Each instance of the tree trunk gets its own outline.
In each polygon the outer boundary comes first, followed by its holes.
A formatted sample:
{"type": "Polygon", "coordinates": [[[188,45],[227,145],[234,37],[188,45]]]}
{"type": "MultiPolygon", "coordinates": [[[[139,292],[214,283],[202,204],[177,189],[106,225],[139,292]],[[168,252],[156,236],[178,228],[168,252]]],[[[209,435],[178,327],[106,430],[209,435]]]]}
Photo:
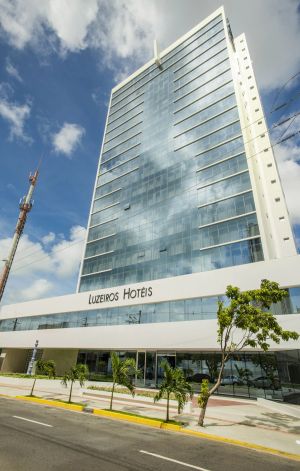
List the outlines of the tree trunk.
{"type": "Polygon", "coordinates": [[[167,393],[167,407],[166,422],[170,421],[169,420],[169,393],[167,393]]]}
{"type": "Polygon", "coordinates": [[[69,400],[68,402],[70,403],[71,402],[72,392],[73,385],[73,381],[71,381],[71,385],[70,389],[69,400]]]}
{"type": "Polygon", "coordinates": [[[221,365],[221,366],[218,377],[217,381],[214,386],[213,386],[209,392],[209,397],[218,389],[221,383],[222,378],[225,366],[227,359],[223,359],[221,365]]]}
{"type": "Polygon", "coordinates": [[[36,381],[37,378],[35,378],[33,383],[31,391],[30,396],[33,396],[33,393],[36,381]]]}
{"type": "Polygon", "coordinates": [[[199,420],[198,421],[198,425],[202,427],[204,426],[204,419],[206,411],[208,400],[205,405],[200,410],[199,420]]]}
{"type": "Polygon", "coordinates": [[[206,411],[207,405],[211,395],[219,388],[223,374],[225,366],[227,360],[228,359],[223,357],[217,381],[215,384],[209,391],[207,399],[204,405],[200,410],[199,420],[198,421],[198,425],[202,427],[204,426],[204,419],[206,411]]]}
{"type": "Polygon", "coordinates": [[[115,386],[115,382],[113,382],[112,391],[110,403],[110,410],[112,410],[113,398],[115,386]]]}

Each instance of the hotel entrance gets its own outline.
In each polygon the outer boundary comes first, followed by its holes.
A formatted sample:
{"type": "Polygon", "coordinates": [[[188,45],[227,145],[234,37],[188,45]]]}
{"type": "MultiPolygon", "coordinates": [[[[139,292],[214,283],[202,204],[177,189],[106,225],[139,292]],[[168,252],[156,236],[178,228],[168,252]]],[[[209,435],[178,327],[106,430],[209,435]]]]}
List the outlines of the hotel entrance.
{"type": "Polygon", "coordinates": [[[169,362],[170,366],[175,367],[176,361],[176,357],[175,353],[161,353],[145,351],[138,351],[136,361],[137,366],[141,373],[138,378],[137,376],[135,381],[136,387],[147,387],[151,388],[159,386],[161,384],[163,377],[163,370],[162,365],[165,360],[169,362]]]}
{"type": "Polygon", "coordinates": [[[140,371],[140,375],[136,377],[135,381],[136,387],[155,387],[156,383],[156,352],[137,351],[136,363],[138,368],[140,371]]]}
{"type": "Polygon", "coordinates": [[[135,385],[138,387],[144,387],[146,384],[145,379],[146,381],[146,352],[144,351],[137,351],[136,358],[136,363],[137,367],[140,372],[140,375],[136,375],[135,381],[135,385]]]}

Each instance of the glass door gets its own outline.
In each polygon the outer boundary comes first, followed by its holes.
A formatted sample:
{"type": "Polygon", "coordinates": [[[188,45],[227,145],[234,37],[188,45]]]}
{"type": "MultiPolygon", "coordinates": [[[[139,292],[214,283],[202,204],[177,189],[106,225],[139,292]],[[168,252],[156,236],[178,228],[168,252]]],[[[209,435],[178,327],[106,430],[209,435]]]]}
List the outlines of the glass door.
{"type": "Polygon", "coordinates": [[[146,365],[146,352],[144,351],[137,351],[137,355],[136,362],[137,367],[140,371],[140,375],[136,376],[135,381],[135,383],[137,387],[141,387],[145,386],[146,365]]]}
{"type": "Polygon", "coordinates": [[[156,352],[150,351],[149,350],[146,354],[146,359],[145,380],[145,386],[151,388],[155,387],[156,385],[156,352]]]}

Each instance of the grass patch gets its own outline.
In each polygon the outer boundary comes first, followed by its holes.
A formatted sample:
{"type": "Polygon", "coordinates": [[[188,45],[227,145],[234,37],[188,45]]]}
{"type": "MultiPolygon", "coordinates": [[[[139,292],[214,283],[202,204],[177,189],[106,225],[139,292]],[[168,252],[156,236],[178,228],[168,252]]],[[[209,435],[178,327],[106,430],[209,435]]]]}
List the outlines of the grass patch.
{"type": "MultiPolygon", "coordinates": [[[[156,391],[143,391],[139,390],[135,392],[135,396],[154,398],[157,393],[156,391]]],[[[87,389],[92,390],[110,392],[112,392],[112,387],[106,386],[94,386],[92,385],[87,387],[87,389]]],[[[130,395],[130,393],[127,388],[118,387],[114,389],[116,393],[124,394],[129,395],[130,395]]],[[[174,395],[175,394],[171,394],[169,399],[176,399],[174,395]]],[[[164,396],[162,397],[165,399],[168,397],[164,396]]]]}
{"type": "Polygon", "coordinates": [[[127,416],[139,417],[140,418],[149,419],[160,422],[172,424],[176,425],[183,426],[186,424],[183,422],[172,420],[167,421],[163,419],[152,417],[144,415],[137,414],[129,412],[118,410],[103,409],[103,410],[111,412],[113,412],[127,416]]]}
{"type": "Polygon", "coordinates": [[[59,376],[57,376],[54,378],[50,378],[46,375],[29,375],[25,373],[9,373],[11,372],[3,373],[1,371],[0,376],[7,377],[23,378],[38,379],[51,379],[60,380],[63,378],[59,376]]]}
{"type": "Polygon", "coordinates": [[[108,376],[103,374],[96,374],[90,373],[88,379],[90,381],[108,382],[112,381],[113,380],[112,376],[108,376]]]}

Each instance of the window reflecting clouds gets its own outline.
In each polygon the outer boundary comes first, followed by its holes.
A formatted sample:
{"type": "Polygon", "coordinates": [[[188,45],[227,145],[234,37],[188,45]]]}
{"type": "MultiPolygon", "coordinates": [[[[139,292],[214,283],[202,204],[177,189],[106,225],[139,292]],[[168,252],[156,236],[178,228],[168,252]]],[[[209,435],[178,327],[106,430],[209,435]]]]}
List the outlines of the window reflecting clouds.
{"type": "MultiPolygon", "coordinates": [[[[244,148],[222,19],[221,15],[162,57],[161,69],[152,64],[118,90],[113,93],[91,217],[80,287],[82,291],[187,274],[261,260],[263,256],[252,190],[244,148]]],[[[181,317],[183,312],[177,312],[175,316],[181,317]]]]}
{"type": "MultiPolygon", "coordinates": [[[[38,316],[30,316],[26,317],[0,320],[0,331],[14,331],[48,329],[55,329],[79,327],[120,325],[186,321],[197,320],[213,319],[217,317],[218,301],[224,300],[223,296],[214,296],[178,301],[174,301],[158,303],[142,304],[133,306],[129,306],[71,312],[38,316]]],[[[300,286],[287,290],[289,295],[283,301],[272,306],[272,311],[276,314],[288,314],[299,313],[300,286]]]]}

